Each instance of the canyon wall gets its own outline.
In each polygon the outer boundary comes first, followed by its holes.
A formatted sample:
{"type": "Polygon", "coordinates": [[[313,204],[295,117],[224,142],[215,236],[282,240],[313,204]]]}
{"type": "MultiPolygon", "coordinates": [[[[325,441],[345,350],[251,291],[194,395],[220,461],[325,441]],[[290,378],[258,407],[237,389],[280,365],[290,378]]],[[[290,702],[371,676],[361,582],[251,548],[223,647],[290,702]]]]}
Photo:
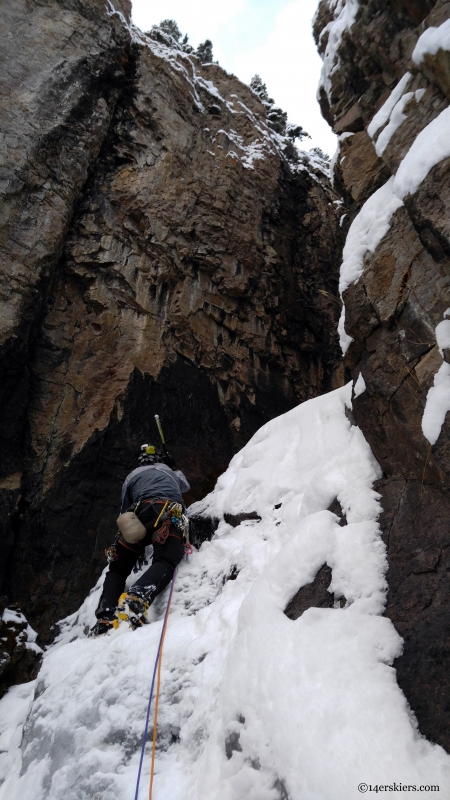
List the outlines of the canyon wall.
{"type": "Polygon", "coordinates": [[[386,476],[378,484],[383,510],[381,522],[389,557],[387,613],[404,639],[404,653],[395,663],[398,681],[418,719],[420,732],[450,750],[449,702],[450,680],[446,664],[450,650],[449,612],[450,608],[450,540],[448,535],[450,459],[449,379],[446,364],[450,359],[446,313],[450,305],[450,80],[449,25],[450,3],[408,0],[321,0],[314,24],[315,38],[324,61],[320,100],[323,113],[341,139],[334,167],[334,184],[345,198],[347,238],[341,271],[341,289],[346,311],[340,325],[345,357],[346,378],[354,377],[354,415],[386,476]],[[433,402],[429,390],[441,383],[433,402]]]}
{"type": "MultiPolygon", "coordinates": [[[[299,154],[291,142],[268,128],[263,105],[252,91],[215,64],[204,65],[159,38],[149,38],[130,26],[127,2],[105,9],[104,2],[23,0],[2,6],[2,133],[6,147],[2,169],[1,277],[1,473],[2,591],[9,602],[18,603],[45,643],[56,620],[76,609],[104,568],[103,551],[114,535],[120,489],[140,443],[157,438],[153,414],[162,416],[168,444],[193,485],[190,500],[204,496],[235,453],[265,421],[340,384],[342,378],[336,326],[340,311],[337,285],[342,239],[339,223],[342,203],[320,159],[299,154]]],[[[12,660],[5,656],[6,680],[13,681],[12,660]]]]}
{"type": "MultiPolygon", "coordinates": [[[[448,654],[450,589],[449,516],[450,428],[442,401],[435,435],[429,435],[430,389],[446,385],[450,348],[445,326],[450,305],[449,141],[450,57],[445,33],[450,3],[430,0],[321,0],[313,29],[325,64],[319,95],[323,114],[340,137],[331,186],[323,162],[302,154],[267,126],[264,107],[253,92],[215,64],[203,65],[161,38],[145,36],[129,24],[130,8],[125,0],[106,9],[103,2],[19,0],[2,4],[1,164],[0,427],[0,527],[2,542],[0,609],[18,603],[46,643],[57,620],[77,608],[104,567],[103,549],[112,539],[122,478],[134,465],[136,446],[157,436],[152,415],[162,415],[170,448],[192,482],[191,500],[204,496],[234,454],[265,421],[352,378],[354,382],[353,413],[385,474],[377,485],[383,509],[381,523],[389,560],[387,613],[404,639],[404,653],[396,662],[397,677],[425,736],[450,750],[448,654]],[[338,271],[346,234],[340,285],[345,308],[339,325],[345,356],[342,366],[336,331],[339,316],[338,271]]],[[[5,685],[31,676],[37,649],[26,645],[26,622],[14,612],[4,624],[0,669],[5,685]]],[[[320,571],[315,593],[298,596],[296,614],[309,605],[327,603],[328,573],[320,571]]]]}

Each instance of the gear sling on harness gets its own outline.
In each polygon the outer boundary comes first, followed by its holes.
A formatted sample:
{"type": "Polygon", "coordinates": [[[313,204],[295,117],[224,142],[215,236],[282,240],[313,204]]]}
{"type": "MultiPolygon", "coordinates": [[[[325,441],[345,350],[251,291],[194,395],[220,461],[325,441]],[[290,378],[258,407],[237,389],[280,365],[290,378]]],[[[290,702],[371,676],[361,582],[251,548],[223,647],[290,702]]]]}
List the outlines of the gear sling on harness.
{"type": "Polygon", "coordinates": [[[152,543],[164,544],[170,534],[170,526],[174,525],[178,532],[185,534],[188,522],[180,502],[164,498],[162,499],[144,499],[139,501],[133,511],[126,511],[118,517],[117,524],[123,539],[130,544],[138,544],[152,529],[159,529],[152,534],[152,543]],[[157,505],[162,505],[161,510],[155,509],[157,505]],[[156,520],[151,527],[151,523],[156,515],[156,520]]]}
{"type": "MultiPolygon", "coordinates": [[[[188,520],[183,511],[183,504],[173,499],[161,498],[143,498],[139,499],[137,503],[118,517],[117,522],[118,528],[124,540],[130,544],[137,544],[147,535],[151,519],[155,513],[154,505],[160,504],[164,505],[152,527],[156,530],[162,518],[162,523],[157,536],[152,535],[152,544],[156,542],[162,544],[166,541],[169,534],[171,523],[178,529],[180,533],[185,534],[188,527],[188,520]],[[140,514],[138,512],[140,506],[140,514]]],[[[164,470],[154,467],[148,468],[165,474],[179,489],[178,482],[164,470]]]]}

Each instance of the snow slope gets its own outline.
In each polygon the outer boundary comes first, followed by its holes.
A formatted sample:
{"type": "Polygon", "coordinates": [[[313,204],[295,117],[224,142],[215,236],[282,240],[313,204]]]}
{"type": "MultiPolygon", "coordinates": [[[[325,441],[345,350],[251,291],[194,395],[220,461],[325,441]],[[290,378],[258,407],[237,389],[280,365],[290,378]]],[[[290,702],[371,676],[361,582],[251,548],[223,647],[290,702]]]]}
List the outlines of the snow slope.
{"type": "MultiPolygon", "coordinates": [[[[401,651],[401,640],[390,621],[383,617],[386,559],[377,523],[379,503],[371,484],[381,473],[361,432],[347,419],[351,385],[305,403],[264,426],[232,461],[211,495],[192,509],[221,519],[215,537],[179,567],[164,653],[154,799],[164,800],[357,800],[359,783],[439,784],[441,797],[450,795],[450,759],[444,751],[419,736],[413,717],[396,682],[392,661],[401,651]],[[282,612],[299,587],[312,581],[325,561],[332,569],[332,592],[346,600],[344,608],[311,608],[294,622],[282,612]],[[262,521],[248,520],[233,528],[223,521],[223,513],[258,512],[262,521]],[[340,528],[337,517],[326,509],[338,497],[349,524],[340,528]]],[[[0,703],[0,713],[6,721],[1,762],[8,776],[0,789],[1,800],[133,800],[149,688],[167,594],[151,608],[152,624],[134,633],[125,626],[95,641],[85,638],[101,588],[101,580],[77,613],[65,621],[58,642],[47,651],[36,683],[35,696],[24,728],[22,767],[18,747],[18,716],[27,714],[30,698],[22,688],[19,693],[20,706],[11,702],[11,691],[0,703]]],[[[147,750],[140,799],[148,797],[149,754],[147,750]]],[[[421,792],[423,799],[436,794],[421,792]]]]}

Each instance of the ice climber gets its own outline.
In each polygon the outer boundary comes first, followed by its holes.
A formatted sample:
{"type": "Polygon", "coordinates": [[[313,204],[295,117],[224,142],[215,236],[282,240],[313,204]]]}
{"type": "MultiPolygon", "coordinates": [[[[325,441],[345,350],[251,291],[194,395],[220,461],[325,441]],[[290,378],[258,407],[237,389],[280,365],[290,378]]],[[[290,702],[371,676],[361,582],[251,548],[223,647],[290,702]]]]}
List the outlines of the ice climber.
{"type": "Polygon", "coordinates": [[[155,598],[170,582],[175,568],[182,559],[184,552],[184,537],[188,524],[182,496],[190,487],[185,475],[175,468],[174,459],[169,455],[163,456],[153,445],[142,445],[139,452],[138,465],[126,478],[122,488],[121,514],[117,521],[119,530],[114,543],[107,552],[109,568],[106,574],[102,594],[96,612],[97,622],[90,632],[91,637],[101,635],[118,626],[120,619],[128,620],[133,630],[146,623],[145,613],[155,598]],[[126,580],[139,558],[144,556],[145,546],[153,544],[153,558],[151,566],[128,590],[124,591],[126,580]]]}

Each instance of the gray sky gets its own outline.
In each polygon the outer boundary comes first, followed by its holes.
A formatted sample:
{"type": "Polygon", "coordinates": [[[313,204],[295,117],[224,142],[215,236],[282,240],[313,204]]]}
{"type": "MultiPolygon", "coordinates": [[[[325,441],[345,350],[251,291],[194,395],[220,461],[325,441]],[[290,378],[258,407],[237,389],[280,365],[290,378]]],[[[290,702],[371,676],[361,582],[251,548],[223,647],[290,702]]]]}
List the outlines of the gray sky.
{"type": "Polygon", "coordinates": [[[305,150],[317,145],[332,156],[336,147],[336,138],[326,122],[322,119],[316,97],[321,65],[311,33],[311,21],[319,0],[133,0],[133,20],[143,31],[166,18],[176,19],[181,32],[189,34],[189,41],[194,47],[207,38],[213,41],[214,57],[226,70],[235,74],[246,84],[256,72],[267,85],[269,93],[282,108],[288,112],[289,120],[302,125],[313,138],[302,142],[305,150]]]}

